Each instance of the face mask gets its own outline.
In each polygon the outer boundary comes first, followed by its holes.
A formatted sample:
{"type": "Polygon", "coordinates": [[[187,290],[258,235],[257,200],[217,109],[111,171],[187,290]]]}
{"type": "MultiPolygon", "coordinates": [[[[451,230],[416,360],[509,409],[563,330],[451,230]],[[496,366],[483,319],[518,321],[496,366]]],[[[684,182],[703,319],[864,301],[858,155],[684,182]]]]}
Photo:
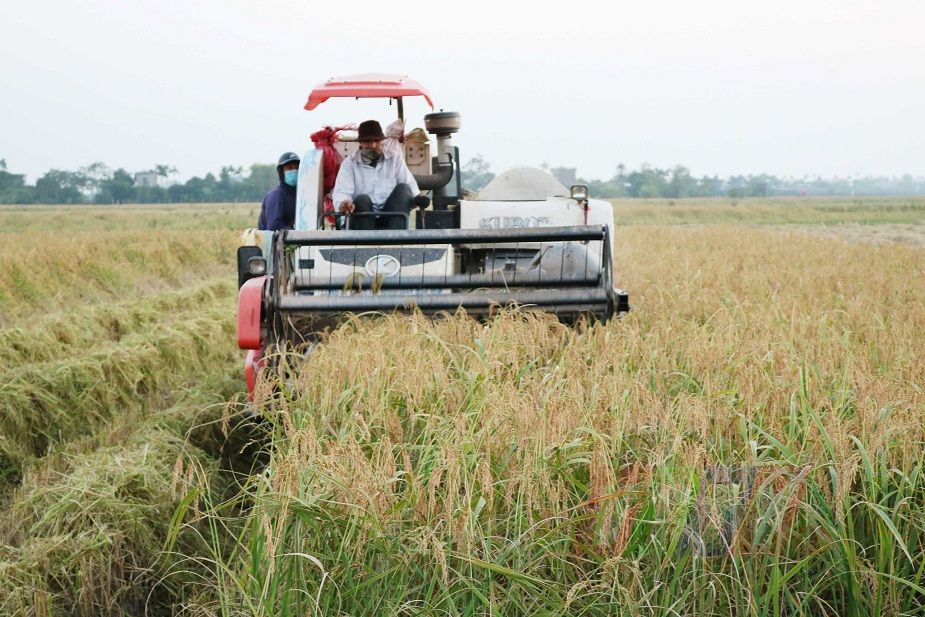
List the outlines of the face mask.
{"type": "Polygon", "coordinates": [[[298,170],[288,170],[284,172],[284,181],[287,185],[295,187],[298,181],[298,170]]]}
{"type": "Polygon", "coordinates": [[[360,152],[363,159],[366,163],[374,166],[379,159],[381,155],[376,149],[370,148],[362,149],[360,152]]]}

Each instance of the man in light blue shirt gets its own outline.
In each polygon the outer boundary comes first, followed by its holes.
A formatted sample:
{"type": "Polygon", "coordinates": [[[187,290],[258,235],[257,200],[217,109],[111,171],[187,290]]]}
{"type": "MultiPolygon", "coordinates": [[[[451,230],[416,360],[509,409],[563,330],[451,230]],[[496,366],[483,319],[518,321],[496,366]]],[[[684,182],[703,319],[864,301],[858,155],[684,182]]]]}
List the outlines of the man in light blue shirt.
{"type": "Polygon", "coordinates": [[[346,158],[342,163],[332,191],[332,200],[338,212],[348,214],[362,214],[351,218],[350,229],[406,229],[407,216],[410,212],[413,197],[419,193],[418,185],[400,153],[384,152],[382,145],[385,138],[380,124],[375,120],[369,120],[360,124],[358,130],[359,150],[346,158]]]}

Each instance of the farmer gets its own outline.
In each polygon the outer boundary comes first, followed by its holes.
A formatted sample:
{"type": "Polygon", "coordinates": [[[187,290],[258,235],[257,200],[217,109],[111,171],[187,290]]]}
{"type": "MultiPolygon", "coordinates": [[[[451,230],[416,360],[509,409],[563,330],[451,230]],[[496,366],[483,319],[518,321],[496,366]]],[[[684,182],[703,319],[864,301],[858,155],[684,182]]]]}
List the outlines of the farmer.
{"type": "Polygon", "coordinates": [[[273,231],[287,229],[293,229],[295,222],[296,187],[298,179],[298,173],[300,158],[294,152],[286,152],[280,156],[277,168],[279,180],[279,185],[267,192],[263,200],[257,225],[258,229],[273,231]]]}
{"type": "Polygon", "coordinates": [[[383,142],[385,138],[380,123],[373,119],[359,124],[358,133],[359,149],[342,162],[332,193],[332,200],[338,212],[346,214],[376,214],[353,217],[350,223],[352,229],[368,230],[375,229],[406,229],[406,218],[402,216],[380,216],[379,213],[410,213],[412,198],[420,192],[417,184],[400,153],[383,152],[383,142]]]}

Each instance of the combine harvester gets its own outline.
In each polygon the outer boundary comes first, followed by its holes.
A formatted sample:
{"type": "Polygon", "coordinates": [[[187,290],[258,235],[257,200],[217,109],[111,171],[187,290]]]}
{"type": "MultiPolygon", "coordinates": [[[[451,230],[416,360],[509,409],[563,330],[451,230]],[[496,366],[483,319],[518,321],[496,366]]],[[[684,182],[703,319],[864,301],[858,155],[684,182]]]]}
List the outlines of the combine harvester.
{"type": "MultiPolygon", "coordinates": [[[[460,155],[451,138],[460,128],[459,113],[440,111],[424,115],[425,131],[435,138],[435,156],[425,132],[418,129],[391,145],[401,149],[421,191],[431,191],[431,205],[413,209],[400,230],[350,230],[350,219],[359,215],[333,215],[328,196],[338,160],[359,148],[351,132],[327,129],[312,136],[322,136],[300,162],[295,230],[264,233],[262,241],[238,249],[239,290],[238,346],[248,351],[245,362],[248,391],[252,395],[258,372],[265,367],[274,370],[280,351],[304,349],[347,313],[417,311],[430,315],[463,309],[470,315],[481,316],[508,305],[554,313],[569,324],[584,316],[604,321],[629,309],[627,294],[613,285],[613,216],[610,202],[589,199],[586,185],[564,187],[544,170],[516,169],[497,177],[474,198],[464,197],[460,179],[460,155]]],[[[404,77],[377,74],[331,79],[312,90],[304,109],[312,110],[330,98],[385,98],[396,102],[400,127],[404,127],[404,97],[421,96],[433,110],[431,96],[419,83],[404,77]]]]}

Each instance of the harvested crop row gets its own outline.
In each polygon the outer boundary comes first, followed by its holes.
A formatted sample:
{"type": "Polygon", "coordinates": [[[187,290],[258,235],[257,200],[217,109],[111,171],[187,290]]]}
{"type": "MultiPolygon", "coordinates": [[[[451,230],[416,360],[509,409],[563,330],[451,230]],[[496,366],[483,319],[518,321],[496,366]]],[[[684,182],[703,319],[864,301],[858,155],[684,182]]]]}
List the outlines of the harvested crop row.
{"type": "Polygon", "coordinates": [[[503,315],[484,325],[458,317],[432,323],[419,318],[359,321],[336,332],[307,359],[298,381],[265,385],[257,393],[276,424],[275,453],[253,496],[258,503],[239,542],[248,549],[232,567],[238,584],[217,586],[217,595],[227,607],[248,606],[253,614],[397,614],[410,608],[423,614],[840,614],[914,614],[925,602],[925,378],[925,338],[924,252],[902,247],[852,246],[810,238],[730,228],[705,230],[640,229],[618,242],[627,287],[637,292],[634,312],[619,322],[572,332],[550,319],[503,315]]]}
{"type": "Polygon", "coordinates": [[[237,356],[233,341],[233,319],[223,299],[217,306],[206,309],[195,318],[173,324],[169,328],[132,336],[107,349],[100,349],[89,355],[58,362],[28,365],[13,371],[0,386],[0,477],[15,478],[25,461],[42,454],[49,444],[69,440],[88,433],[115,415],[156,402],[161,394],[192,378],[233,362],[237,356]]]}
{"type": "Polygon", "coordinates": [[[203,306],[207,306],[222,298],[229,299],[229,308],[235,290],[234,283],[225,275],[200,284],[116,303],[106,303],[79,307],[65,315],[56,314],[25,326],[0,330],[0,364],[12,368],[24,363],[58,360],[73,354],[85,355],[98,346],[120,341],[131,335],[150,329],[160,323],[168,323],[199,312],[203,306]]]}
{"type": "Polygon", "coordinates": [[[222,378],[221,372],[184,396],[176,405],[144,420],[137,413],[115,420],[91,438],[59,448],[32,468],[14,494],[10,506],[0,514],[0,611],[5,615],[120,615],[161,614],[181,599],[179,590],[203,570],[185,557],[208,553],[197,530],[189,527],[177,536],[171,536],[171,518],[180,504],[193,516],[198,502],[212,496],[220,499],[231,479],[217,471],[218,429],[227,398],[242,387],[237,379],[222,378]],[[171,552],[163,552],[169,541],[175,542],[171,552]],[[185,437],[192,430],[192,445],[185,437]]]}

